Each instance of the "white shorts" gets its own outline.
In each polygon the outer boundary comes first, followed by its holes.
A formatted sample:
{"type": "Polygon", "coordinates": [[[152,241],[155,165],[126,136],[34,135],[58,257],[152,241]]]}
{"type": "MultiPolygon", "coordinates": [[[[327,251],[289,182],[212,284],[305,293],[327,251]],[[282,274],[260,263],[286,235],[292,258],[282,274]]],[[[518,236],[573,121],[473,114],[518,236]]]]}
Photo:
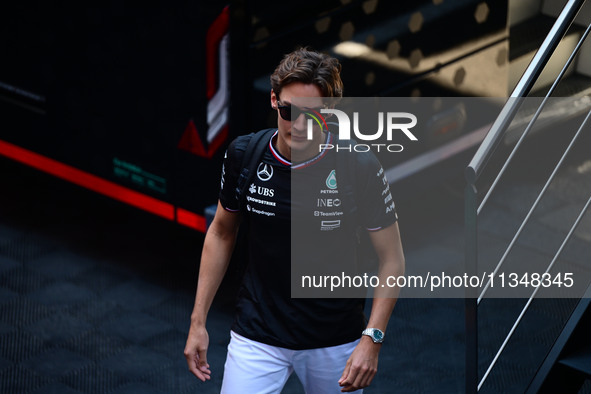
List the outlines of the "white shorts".
{"type": "MultiPolygon", "coordinates": [[[[292,350],[260,343],[244,337],[232,331],[224,371],[221,393],[226,394],[246,393],[251,394],[279,394],[292,372],[295,371],[303,386],[306,394],[324,394],[341,393],[341,388],[338,383],[350,355],[360,340],[337,346],[303,350],[292,350]]],[[[355,392],[362,393],[363,389],[355,392]]]]}

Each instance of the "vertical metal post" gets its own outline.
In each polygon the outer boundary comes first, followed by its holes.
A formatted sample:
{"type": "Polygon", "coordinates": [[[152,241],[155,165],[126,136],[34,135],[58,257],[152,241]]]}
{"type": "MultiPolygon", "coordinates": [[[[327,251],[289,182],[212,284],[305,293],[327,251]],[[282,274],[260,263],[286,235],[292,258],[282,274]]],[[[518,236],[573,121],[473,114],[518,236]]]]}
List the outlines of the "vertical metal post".
{"type": "MultiPolygon", "coordinates": [[[[477,301],[479,289],[467,287],[465,297],[465,336],[466,334],[465,374],[466,394],[473,394],[477,393],[478,383],[478,335],[477,312],[478,305],[477,301]]],[[[465,264],[466,274],[470,276],[477,275],[477,208],[477,189],[473,183],[468,182],[465,191],[465,233],[466,245],[465,264]]]]}

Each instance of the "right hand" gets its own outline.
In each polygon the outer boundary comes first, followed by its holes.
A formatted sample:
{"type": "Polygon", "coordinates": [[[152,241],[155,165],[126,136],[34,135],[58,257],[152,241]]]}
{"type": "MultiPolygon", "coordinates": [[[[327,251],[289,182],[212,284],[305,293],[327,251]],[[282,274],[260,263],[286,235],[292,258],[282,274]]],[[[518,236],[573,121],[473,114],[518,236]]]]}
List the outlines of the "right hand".
{"type": "Polygon", "coordinates": [[[204,382],[211,379],[211,373],[209,364],[207,362],[207,351],[209,343],[209,339],[207,331],[205,327],[201,325],[198,326],[191,324],[184,352],[185,357],[187,361],[189,369],[197,378],[204,382]]]}

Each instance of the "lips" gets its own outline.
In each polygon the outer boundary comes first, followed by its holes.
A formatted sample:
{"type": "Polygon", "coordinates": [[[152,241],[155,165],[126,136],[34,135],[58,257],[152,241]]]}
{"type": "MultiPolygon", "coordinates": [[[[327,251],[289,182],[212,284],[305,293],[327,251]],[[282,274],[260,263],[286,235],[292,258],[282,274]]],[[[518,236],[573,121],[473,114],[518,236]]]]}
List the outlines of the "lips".
{"type": "Polygon", "coordinates": [[[291,136],[291,140],[297,142],[302,142],[307,140],[305,135],[300,136],[298,135],[294,135],[292,132],[291,136]]]}

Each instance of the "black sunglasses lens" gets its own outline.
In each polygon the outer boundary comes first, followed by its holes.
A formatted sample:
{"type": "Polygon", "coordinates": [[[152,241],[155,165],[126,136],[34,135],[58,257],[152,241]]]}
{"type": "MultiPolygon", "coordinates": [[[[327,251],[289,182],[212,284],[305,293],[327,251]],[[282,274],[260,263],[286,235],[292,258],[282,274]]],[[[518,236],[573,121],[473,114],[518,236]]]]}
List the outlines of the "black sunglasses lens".
{"type": "Polygon", "coordinates": [[[282,118],[287,121],[293,121],[297,120],[299,116],[303,113],[307,116],[306,117],[310,118],[310,113],[308,112],[304,112],[302,109],[289,105],[287,106],[278,106],[279,111],[281,118],[282,118]]]}
{"type": "Polygon", "coordinates": [[[279,111],[280,115],[284,120],[291,121],[291,106],[279,106],[279,111]]]}
{"type": "Polygon", "coordinates": [[[290,106],[283,106],[279,107],[280,116],[285,120],[290,121],[294,121],[298,119],[298,118],[304,111],[296,107],[292,108],[291,104],[290,106]]]}

